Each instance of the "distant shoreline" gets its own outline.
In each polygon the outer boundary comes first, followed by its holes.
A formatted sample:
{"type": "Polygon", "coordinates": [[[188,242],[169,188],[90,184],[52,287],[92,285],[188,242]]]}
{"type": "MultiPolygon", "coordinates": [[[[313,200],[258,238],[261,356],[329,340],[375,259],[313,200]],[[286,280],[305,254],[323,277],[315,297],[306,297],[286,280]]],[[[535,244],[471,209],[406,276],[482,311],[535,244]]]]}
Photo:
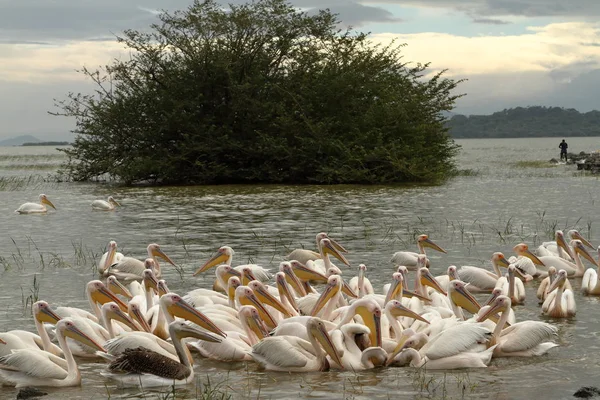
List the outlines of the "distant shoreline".
{"type": "Polygon", "coordinates": [[[24,143],[20,146],[63,146],[72,144],[70,142],[62,141],[49,141],[47,142],[30,142],[24,143]]]}

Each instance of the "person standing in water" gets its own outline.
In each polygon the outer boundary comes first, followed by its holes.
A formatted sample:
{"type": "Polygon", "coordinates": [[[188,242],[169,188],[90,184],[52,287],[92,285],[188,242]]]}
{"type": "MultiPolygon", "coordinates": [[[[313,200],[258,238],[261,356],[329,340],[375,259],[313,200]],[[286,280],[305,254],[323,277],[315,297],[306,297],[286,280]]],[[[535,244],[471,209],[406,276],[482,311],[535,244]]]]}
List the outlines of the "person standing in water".
{"type": "Polygon", "coordinates": [[[564,138],[560,144],[559,143],[560,153],[560,159],[562,160],[564,156],[564,160],[567,161],[567,151],[568,145],[565,141],[564,138]]]}

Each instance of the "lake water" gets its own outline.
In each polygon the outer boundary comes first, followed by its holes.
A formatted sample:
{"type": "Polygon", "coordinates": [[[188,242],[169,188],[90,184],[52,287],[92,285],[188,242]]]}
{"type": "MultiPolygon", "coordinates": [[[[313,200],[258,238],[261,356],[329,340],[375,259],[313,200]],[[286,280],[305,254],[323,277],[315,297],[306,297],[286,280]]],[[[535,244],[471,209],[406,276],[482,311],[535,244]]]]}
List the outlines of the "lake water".
{"type": "MultiPolygon", "coordinates": [[[[314,234],[325,230],[350,250],[349,259],[354,266],[364,262],[369,268],[367,274],[378,292],[394,270],[388,260],[395,251],[415,248],[416,234],[425,233],[447,250],[448,254],[429,253],[434,274],[443,274],[449,264],[489,266],[489,258],[495,250],[511,255],[512,245],[524,241],[532,247],[552,238],[555,229],[578,229],[595,244],[600,243],[597,199],[600,200],[600,185],[596,177],[576,170],[575,166],[526,167],[518,162],[558,159],[560,138],[528,139],[479,139],[457,140],[462,149],[457,161],[459,168],[471,171],[440,186],[220,186],[155,188],[141,187],[128,188],[102,184],[56,183],[50,178],[64,157],[51,147],[0,148],[0,331],[12,329],[34,329],[28,306],[31,298],[45,299],[52,305],[69,305],[87,308],[83,285],[96,277],[95,264],[109,240],[116,240],[122,252],[144,259],[147,243],[156,242],[186,271],[182,277],[172,268],[163,268],[171,290],[182,293],[196,287],[211,287],[214,272],[195,278],[191,273],[223,244],[235,248],[234,264],[256,262],[275,270],[285,254],[296,247],[314,248],[314,234]],[[24,201],[36,201],[39,194],[45,192],[58,209],[45,215],[18,215],[13,212],[24,201]],[[91,212],[91,201],[113,195],[123,206],[114,213],[91,212]]],[[[560,347],[542,357],[527,359],[494,359],[488,369],[443,373],[401,368],[381,369],[358,373],[344,372],[289,374],[259,372],[254,364],[231,364],[197,360],[195,372],[200,384],[208,382],[236,398],[393,398],[569,398],[579,387],[598,384],[600,339],[600,304],[597,298],[579,295],[580,279],[572,280],[578,307],[576,319],[549,321],[560,327],[560,347]]],[[[46,389],[47,397],[76,399],[138,397],[152,398],[161,394],[119,389],[98,374],[103,365],[82,363],[82,388],[46,389]]],[[[535,292],[538,282],[528,283],[526,305],[515,308],[518,320],[541,319],[535,292]]],[[[574,152],[600,149],[600,138],[568,138],[569,149],[574,152]]],[[[201,398],[199,384],[177,389],[177,398],[201,398]]],[[[0,398],[16,398],[16,389],[1,388],[0,398]]],[[[356,272],[345,269],[347,280],[356,272]]]]}

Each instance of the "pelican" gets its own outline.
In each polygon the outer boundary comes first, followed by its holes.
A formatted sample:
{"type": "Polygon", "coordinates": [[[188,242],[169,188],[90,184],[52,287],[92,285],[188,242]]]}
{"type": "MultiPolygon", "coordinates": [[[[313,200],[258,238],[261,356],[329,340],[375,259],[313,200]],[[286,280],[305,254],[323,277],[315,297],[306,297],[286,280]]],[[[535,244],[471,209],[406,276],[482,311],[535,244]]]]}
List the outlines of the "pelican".
{"type": "MultiPolygon", "coordinates": [[[[420,254],[425,254],[425,248],[428,247],[443,253],[447,253],[447,252],[431,240],[430,240],[426,234],[418,235],[417,242],[417,246],[419,250],[419,253],[412,252],[406,251],[399,251],[393,254],[390,260],[391,263],[395,266],[403,265],[410,269],[415,269],[417,265],[417,256],[420,254]]],[[[429,267],[430,263],[428,258],[425,265],[429,267]]]]}
{"type": "MultiPolygon", "coordinates": [[[[141,280],[143,277],[143,271],[147,269],[145,261],[142,261],[132,257],[124,257],[115,264],[111,265],[105,264],[104,275],[113,275],[122,280],[141,280]]],[[[175,267],[175,264],[162,250],[158,244],[153,243],[148,245],[147,248],[148,258],[154,260],[154,271],[153,271],[157,278],[160,278],[162,274],[157,258],[157,256],[175,267]]],[[[109,252],[107,260],[112,259],[109,252]]],[[[112,247],[109,251],[113,251],[112,247]]]]}
{"type": "Polygon", "coordinates": [[[45,194],[39,194],[39,203],[28,202],[21,205],[15,212],[20,214],[43,213],[47,212],[46,204],[54,209],[57,209],[53,204],[47,197],[45,194]]]}
{"type": "Polygon", "coordinates": [[[503,328],[508,320],[509,313],[511,309],[511,301],[509,297],[500,294],[487,309],[483,308],[477,318],[477,321],[483,321],[500,312],[501,316],[493,332],[492,336],[491,344],[498,344],[494,351],[494,357],[506,357],[515,356],[526,357],[542,355],[552,348],[558,345],[548,341],[557,336],[558,329],[554,325],[539,321],[526,321],[515,323],[504,329],[503,328]]]}
{"type": "MultiPolygon", "coordinates": [[[[385,364],[387,357],[385,350],[380,347],[372,347],[366,348],[362,344],[367,342],[366,339],[370,333],[369,328],[361,324],[350,323],[342,326],[331,333],[331,339],[337,351],[341,356],[342,368],[348,370],[357,371],[374,368],[385,364]]],[[[328,360],[331,366],[334,360],[328,360]]]]}
{"type": "Polygon", "coordinates": [[[107,200],[108,201],[100,200],[94,200],[91,204],[91,206],[93,210],[104,211],[111,211],[115,210],[117,206],[121,206],[121,204],[115,200],[112,196],[109,196],[107,200]]]}
{"type": "Polygon", "coordinates": [[[310,260],[306,262],[306,267],[310,269],[318,272],[325,275],[328,269],[333,266],[329,257],[331,255],[332,255],[346,265],[350,267],[350,263],[345,257],[339,250],[340,246],[329,238],[324,238],[319,242],[319,246],[320,258],[316,260],[310,260]]]}
{"type": "Polygon", "coordinates": [[[335,348],[327,331],[325,322],[318,318],[313,317],[308,320],[306,327],[309,342],[294,336],[279,336],[267,337],[252,347],[251,356],[266,370],[292,372],[327,371],[330,366],[326,356],[329,355],[337,365],[343,365],[339,355],[335,348]]]}
{"type": "Polygon", "coordinates": [[[359,264],[358,269],[359,267],[358,276],[354,277],[350,280],[349,285],[353,292],[358,293],[358,297],[361,298],[365,295],[369,295],[374,294],[374,290],[372,285],[368,278],[365,277],[365,273],[367,268],[364,264],[359,264]]]}
{"type": "Polygon", "coordinates": [[[470,284],[469,289],[472,293],[483,292],[488,292],[494,289],[498,280],[502,275],[500,267],[508,268],[509,264],[502,252],[494,252],[491,258],[491,262],[494,272],[488,271],[482,268],[471,266],[462,266],[458,271],[459,280],[470,284]]]}
{"type": "Polygon", "coordinates": [[[550,286],[556,277],[557,272],[555,267],[552,266],[548,268],[548,275],[541,281],[535,296],[539,299],[539,303],[542,304],[545,300],[548,294],[548,290],[550,286]]]}
{"type": "Polygon", "coordinates": [[[98,272],[100,275],[104,275],[105,271],[112,265],[117,263],[122,260],[125,256],[121,253],[117,251],[117,243],[114,241],[110,241],[109,243],[107,252],[104,253],[98,263],[98,272]]]}
{"type": "Polygon", "coordinates": [[[175,361],[170,358],[142,347],[125,350],[122,354],[109,364],[108,368],[109,372],[101,372],[103,376],[117,381],[124,386],[159,387],[168,387],[174,385],[183,385],[193,382],[194,374],[189,351],[182,341],[186,338],[194,338],[206,341],[221,342],[221,337],[189,325],[182,321],[174,321],[169,324],[169,332],[180,361],[175,361]]]}
{"type": "MultiPolygon", "coordinates": [[[[546,271],[542,271],[543,275],[547,275],[547,268],[553,266],[558,270],[562,269],[566,271],[568,276],[575,277],[583,277],[585,270],[580,255],[595,265],[597,265],[597,263],[585,248],[580,240],[576,239],[570,242],[571,246],[573,246],[573,256],[575,264],[560,257],[556,256],[544,256],[538,257],[529,251],[527,244],[521,243],[514,247],[514,251],[519,255],[523,255],[533,259],[535,264],[535,259],[537,259],[540,263],[546,267],[546,271]]],[[[566,249],[570,247],[563,241],[559,241],[558,245],[566,249]]]]}
{"type": "Polygon", "coordinates": [[[328,234],[324,232],[321,232],[316,235],[316,247],[319,251],[319,252],[315,252],[310,250],[304,249],[296,249],[289,253],[285,258],[287,260],[296,260],[302,264],[306,264],[309,260],[314,261],[322,258],[320,253],[320,242],[323,239],[328,238],[340,253],[347,253],[346,249],[334,240],[328,236],[328,234]]]}
{"type": "MultiPolygon", "coordinates": [[[[555,231],[555,241],[547,242],[543,242],[536,250],[536,256],[557,256],[565,259],[569,261],[573,261],[572,253],[571,249],[566,249],[558,244],[562,239],[563,243],[565,241],[563,232],[560,230],[555,231]]],[[[577,239],[579,240],[586,246],[593,249],[593,245],[586,239],[576,230],[570,230],[566,233],[570,240],[577,239]]]]}
{"type": "Polygon", "coordinates": [[[597,250],[599,257],[598,265],[596,271],[592,268],[587,269],[584,274],[582,281],[582,291],[584,295],[593,295],[597,296],[600,295],[600,282],[598,278],[600,271],[600,246],[598,246],[597,250]]]}
{"type": "Polygon", "coordinates": [[[66,371],[52,358],[56,356],[48,357],[48,353],[38,350],[26,349],[16,350],[11,354],[0,358],[0,376],[5,381],[18,388],[29,386],[41,386],[62,387],[79,386],[81,382],[81,375],[71,352],[66,343],[66,336],[71,338],[100,351],[104,351],[103,347],[77,328],[70,318],[64,318],[56,323],[56,333],[59,344],[64,354],[67,366],[66,371]]]}
{"type": "Polygon", "coordinates": [[[516,273],[520,273],[513,263],[508,266],[508,277],[503,277],[498,280],[498,285],[501,286],[502,294],[509,296],[513,305],[524,304],[526,294],[525,292],[525,288],[521,279],[517,279],[515,276],[516,273]]]}
{"type": "Polygon", "coordinates": [[[542,312],[546,315],[557,318],[570,317],[574,316],[576,313],[576,306],[573,291],[565,287],[568,280],[567,277],[567,272],[564,270],[559,270],[557,276],[548,289],[549,294],[548,295],[542,306],[542,312]]]}

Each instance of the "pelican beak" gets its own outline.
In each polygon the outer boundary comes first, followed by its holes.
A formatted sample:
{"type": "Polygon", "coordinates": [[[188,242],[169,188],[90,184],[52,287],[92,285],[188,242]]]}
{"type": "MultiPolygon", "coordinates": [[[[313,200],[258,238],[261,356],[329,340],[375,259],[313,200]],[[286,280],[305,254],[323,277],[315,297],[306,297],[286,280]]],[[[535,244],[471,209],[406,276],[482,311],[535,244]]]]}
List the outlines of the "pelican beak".
{"type": "MultiPolygon", "coordinates": [[[[531,275],[524,274],[519,268],[514,268],[514,270],[513,274],[517,274],[515,276],[522,280],[522,281],[527,282],[532,279],[531,275]]],[[[509,273],[511,273],[510,270],[509,268],[509,273]]]]}
{"type": "MultiPolygon", "coordinates": [[[[143,282],[146,290],[148,291],[153,288],[158,294],[158,282],[154,273],[150,270],[151,273],[145,273],[144,275],[143,282]]],[[[144,270],[147,271],[149,270],[144,270]]]]}
{"type": "Polygon", "coordinates": [[[362,306],[357,308],[357,314],[360,315],[363,320],[364,324],[368,327],[370,331],[369,336],[371,343],[371,347],[381,347],[382,343],[381,320],[381,316],[369,311],[366,307],[362,306]]]}
{"type": "Polygon", "coordinates": [[[119,206],[121,206],[121,204],[113,198],[112,200],[111,198],[111,201],[114,205],[119,206]]]}
{"type": "Polygon", "coordinates": [[[395,317],[406,317],[415,319],[430,325],[430,322],[418,314],[408,308],[404,306],[398,301],[390,308],[391,314],[395,317]]]}
{"type": "Polygon", "coordinates": [[[170,257],[165,254],[160,248],[156,248],[152,250],[152,255],[156,257],[159,257],[170,264],[174,266],[176,265],[170,258],[170,257]]]}
{"type": "Polygon", "coordinates": [[[583,245],[588,247],[594,249],[594,246],[577,231],[576,231],[572,233],[572,237],[573,239],[577,239],[581,241],[583,245]]]}
{"type": "Polygon", "coordinates": [[[584,258],[591,262],[593,264],[597,266],[599,266],[598,265],[597,261],[593,258],[584,246],[582,242],[575,242],[574,250],[580,255],[584,258]]]}
{"type": "Polygon", "coordinates": [[[386,366],[388,366],[399,353],[404,349],[404,345],[406,342],[410,337],[411,336],[402,335],[396,346],[393,351],[388,357],[386,362],[386,366]]]}
{"type": "MultiPolygon", "coordinates": [[[[571,258],[572,259],[574,259],[574,255],[572,249],[568,245],[564,237],[565,236],[561,234],[557,234],[556,240],[557,246],[561,247],[571,258]]],[[[595,265],[595,260],[594,263],[595,265]]]]}
{"type": "Polygon", "coordinates": [[[104,271],[108,271],[109,267],[113,264],[114,257],[117,251],[116,247],[110,247],[108,251],[108,252],[105,263],[103,267],[104,271]]]}
{"type": "Polygon", "coordinates": [[[40,201],[43,203],[53,208],[53,209],[57,209],[56,208],[50,200],[46,198],[44,198],[40,201]]]}
{"type": "Polygon", "coordinates": [[[245,305],[251,305],[255,307],[258,312],[260,317],[270,329],[274,329],[277,325],[277,324],[270,313],[254,294],[250,295],[246,295],[239,298],[240,304],[245,305]]]}
{"type": "Polygon", "coordinates": [[[151,328],[148,323],[144,316],[142,314],[139,308],[135,307],[136,308],[130,307],[129,306],[128,312],[137,323],[139,324],[143,331],[147,332],[151,332],[151,328]]]}
{"type": "Polygon", "coordinates": [[[290,318],[292,315],[286,307],[282,304],[280,300],[276,299],[275,297],[271,295],[263,284],[259,282],[258,287],[253,291],[259,300],[265,304],[269,305],[274,308],[285,316],[290,318]]]}
{"type": "Polygon", "coordinates": [[[523,251],[520,254],[532,260],[534,264],[542,266],[545,266],[545,264],[534,254],[529,250],[528,249],[523,251]]]}
{"type": "Polygon", "coordinates": [[[69,337],[82,343],[86,345],[96,349],[102,352],[106,352],[106,350],[99,344],[79,329],[74,324],[70,323],[71,324],[67,325],[64,331],[65,336],[69,337]]]}
{"type": "Polygon", "coordinates": [[[54,312],[50,307],[45,307],[40,309],[40,312],[35,315],[36,319],[41,323],[48,323],[54,325],[60,320],[61,320],[61,317],[54,312]]]}
{"type": "Polygon", "coordinates": [[[218,336],[206,331],[202,330],[190,325],[183,325],[185,326],[180,326],[180,330],[178,334],[179,337],[182,338],[190,337],[198,339],[209,342],[218,343],[222,342],[222,337],[218,336]]]}
{"type": "Polygon", "coordinates": [[[276,277],[277,286],[279,291],[280,297],[285,297],[295,311],[298,311],[297,303],[294,297],[289,290],[287,283],[285,274],[280,276],[279,272],[276,277]]]}
{"type": "Polygon", "coordinates": [[[421,284],[424,285],[429,286],[436,290],[444,295],[448,294],[444,291],[444,290],[440,285],[439,283],[427,268],[421,268],[420,273],[421,271],[421,284]]]}
{"type": "Polygon", "coordinates": [[[6,345],[7,344],[4,340],[0,338],[0,344],[2,344],[6,345]]]}
{"type": "Polygon", "coordinates": [[[423,240],[422,240],[421,244],[425,247],[428,247],[443,253],[448,253],[444,249],[439,246],[434,242],[428,238],[423,240]]]}
{"type": "Polygon", "coordinates": [[[487,319],[491,319],[500,311],[505,311],[506,307],[500,305],[495,305],[488,306],[489,308],[477,316],[476,319],[477,322],[482,322],[486,320],[487,319]]]}
{"type": "Polygon", "coordinates": [[[403,297],[407,297],[410,298],[415,297],[421,300],[422,301],[431,301],[431,299],[425,296],[423,296],[413,291],[403,288],[403,297]]]}
{"type": "Polygon", "coordinates": [[[330,239],[323,247],[323,251],[325,254],[329,254],[333,256],[343,263],[344,264],[350,267],[350,263],[345,257],[333,244],[330,239]]]}
{"type": "Polygon", "coordinates": [[[496,260],[496,264],[500,267],[508,268],[509,264],[510,264],[506,258],[503,255],[497,258],[499,259],[496,260]]]}
{"type": "Polygon", "coordinates": [[[346,294],[348,296],[352,298],[358,298],[358,294],[356,294],[345,280],[342,280],[342,292],[346,294]]]}
{"type": "Polygon", "coordinates": [[[484,306],[488,306],[492,304],[495,300],[501,293],[501,291],[499,290],[493,290],[490,296],[484,305],[484,306]]]}
{"type": "Polygon", "coordinates": [[[473,295],[469,292],[465,285],[459,287],[452,291],[451,296],[452,301],[457,305],[462,308],[473,314],[477,314],[481,308],[481,305],[477,301],[473,295]]]}
{"type": "Polygon", "coordinates": [[[330,237],[328,237],[332,245],[338,252],[343,253],[348,253],[348,251],[341,245],[336,241],[330,237]]]}
{"type": "Polygon", "coordinates": [[[170,292],[165,281],[164,280],[160,280],[157,285],[157,289],[159,296],[159,297],[170,292]]]}
{"type": "Polygon", "coordinates": [[[126,325],[132,329],[133,330],[137,332],[138,328],[130,316],[119,309],[117,310],[111,310],[108,312],[112,315],[112,319],[116,320],[126,325]]]}
{"type": "Polygon", "coordinates": [[[295,275],[302,281],[313,281],[319,283],[326,283],[329,279],[324,275],[305,266],[305,265],[298,263],[292,268],[295,275]]]}
{"type": "Polygon", "coordinates": [[[108,289],[114,293],[116,294],[120,294],[127,298],[128,299],[132,299],[133,297],[129,290],[123,285],[115,278],[113,276],[113,279],[109,279],[108,282],[108,289]]]}
{"type": "Polygon", "coordinates": [[[174,317],[179,317],[190,321],[213,333],[226,337],[226,334],[209,318],[186,302],[182,298],[180,300],[167,307],[167,311],[174,317]]]}
{"type": "Polygon", "coordinates": [[[226,263],[226,262],[229,258],[230,257],[226,254],[219,252],[218,252],[213,256],[202,266],[192,275],[195,276],[215,266],[226,263]]]}
{"type": "Polygon", "coordinates": [[[343,368],[342,362],[340,357],[336,349],[333,344],[330,336],[326,329],[324,324],[319,324],[315,326],[313,324],[310,329],[311,333],[317,340],[321,345],[325,351],[336,363],[341,368],[343,368]]]}
{"type": "Polygon", "coordinates": [[[102,305],[108,302],[115,302],[119,306],[122,311],[127,311],[127,305],[112,292],[105,287],[103,287],[94,291],[91,295],[92,299],[96,302],[102,305]]]}
{"type": "Polygon", "coordinates": [[[307,294],[298,277],[293,270],[290,265],[289,268],[284,268],[283,271],[285,273],[286,277],[286,281],[294,290],[299,297],[303,297],[307,294]]]}
{"type": "Polygon", "coordinates": [[[256,335],[259,340],[269,336],[269,332],[265,324],[258,315],[252,315],[252,314],[245,317],[249,329],[256,335]]]}
{"type": "Polygon", "coordinates": [[[250,268],[244,268],[241,274],[241,280],[243,285],[247,285],[250,283],[249,282],[257,280],[250,268]]]}
{"type": "Polygon", "coordinates": [[[312,316],[316,316],[318,313],[325,305],[329,301],[340,291],[340,287],[337,285],[328,284],[319,297],[312,310],[310,314],[312,316]]]}
{"type": "Polygon", "coordinates": [[[386,304],[391,300],[401,298],[403,297],[403,287],[402,280],[404,279],[394,279],[391,284],[386,296],[384,303],[385,304],[386,304]]]}
{"type": "Polygon", "coordinates": [[[565,275],[559,274],[557,276],[551,284],[549,288],[548,289],[548,293],[551,293],[552,291],[565,284],[567,278],[565,275]]]}

